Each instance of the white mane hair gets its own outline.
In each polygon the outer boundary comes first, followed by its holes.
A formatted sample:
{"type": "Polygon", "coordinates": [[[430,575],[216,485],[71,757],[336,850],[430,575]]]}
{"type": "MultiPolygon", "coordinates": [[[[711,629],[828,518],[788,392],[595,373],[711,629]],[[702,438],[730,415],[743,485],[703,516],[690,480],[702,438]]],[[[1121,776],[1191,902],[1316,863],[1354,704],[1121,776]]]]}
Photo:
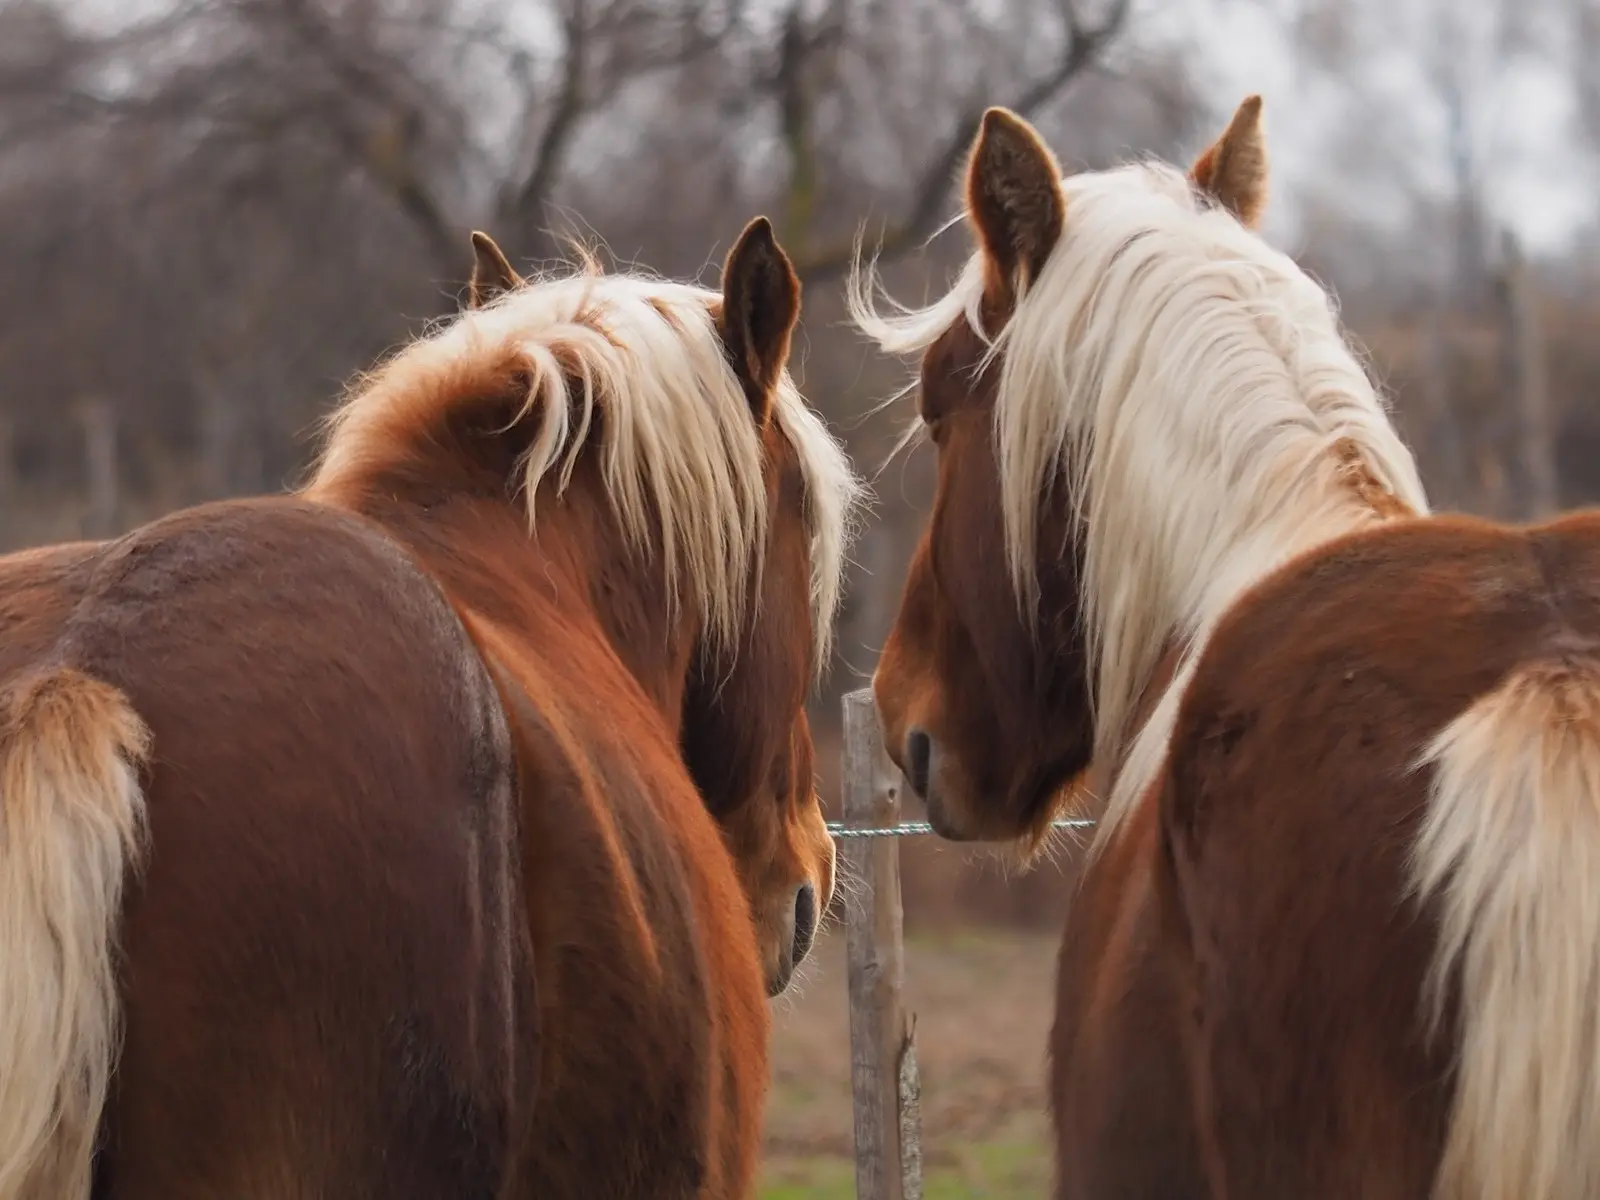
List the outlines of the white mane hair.
{"type": "MultiPolygon", "coordinates": [[[[715,321],[721,293],[640,273],[599,274],[591,265],[584,272],[531,279],[480,308],[466,310],[404,348],[359,384],[330,420],[331,431],[309,491],[367,469],[406,429],[427,423],[454,400],[480,394],[486,377],[503,384],[508,371],[522,370],[530,381],[518,420],[537,420],[538,428],[520,470],[530,532],[536,533],[538,504],[560,501],[600,411],[598,447],[607,494],[625,534],[641,553],[659,556],[673,607],[688,593],[707,625],[708,640],[721,651],[733,648],[756,596],[768,537],[761,437],[742,386],[731,366],[715,321]]],[[[827,662],[855,508],[863,490],[842,450],[785,370],[775,392],[774,418],[798,456],[806,487],[812,573],[810,591],[817,669],[827,662]]]]}
{"type": "MultiPolygon", "coordinates": [[[[1428,507],[1413,458],[1393,427],[1385,404],[1342,335],[1330,297],[1288,257],[1202,198],[1182,172],[1157,162],[1064,178],[1065,220],[1062,236],[999,335],[987,341],[990,361],[1003,353],[993,429],[1009,564],[1019,604],[1036,620],[1038,505],[1049,484],[1064,480],[1083,525],[1083,622],[1089,642],[1097,760],[1120,768],[1094,843],[1100,849],[1161,768],[1181,698],[1212,628],[1240,593],[1293,555],[1378,517],[1349,484],[1350,447],[1378,484],[1419,515],[1428,507]],[[1130,745],[1132,715],[1166,647],[1183,648],[1172,683],[1130,745]]],[[[984,336],[980,316],[985,264],[976,254],[948,293],[927,308],[880,315],[872,305],[877,282],[870,267],[852,279],[851,308],[856,323],[889,353],[921,353],[959,319],[984,336]]]]}

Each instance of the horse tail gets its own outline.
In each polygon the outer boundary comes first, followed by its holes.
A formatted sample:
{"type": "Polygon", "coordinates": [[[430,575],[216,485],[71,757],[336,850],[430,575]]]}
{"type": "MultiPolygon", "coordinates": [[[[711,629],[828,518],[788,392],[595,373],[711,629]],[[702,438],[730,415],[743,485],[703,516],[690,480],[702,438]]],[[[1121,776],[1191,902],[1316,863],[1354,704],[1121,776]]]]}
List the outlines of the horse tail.
{"type": "Polygon", "coordinates": [[[90,1193],[93,1155],[121,1029],[114,952],[125,880],[137,863],[145,830],[145,802],[138,777],[149,750],[150,733],[119,690],[66,667],[22,679],[0,701],[0,1200],[86,1200],[90,1193]]]}
{"type": "Polygon", "coordinates": [[[1439,1028],[1453,992],[1457,1031],[1455,1093],[1434,1193],[1435,1200],[1549,1200],[1600,1195],[1600,661],[1575,660],[1525,663],[1445,728],[1425,751],[1421,762],[1432,769],[1432,788],[1412,863],[1418,892],[1436,905],[1440,938],[1425,990],[1434,1030],[1439,1028]]]}

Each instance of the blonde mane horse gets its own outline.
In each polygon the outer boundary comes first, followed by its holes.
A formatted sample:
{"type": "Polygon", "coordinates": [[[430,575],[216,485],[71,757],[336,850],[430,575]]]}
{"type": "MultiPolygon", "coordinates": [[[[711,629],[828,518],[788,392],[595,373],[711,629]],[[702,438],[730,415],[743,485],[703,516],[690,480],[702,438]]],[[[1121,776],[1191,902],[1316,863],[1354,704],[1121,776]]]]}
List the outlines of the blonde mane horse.
{"type": "Polygon", "coordinates": [[[1104,796],[1100,825],[1064,937],[1051,1053],[1060,1196],[1561,1198],[1600,1193],[1600,524],[1588,514],[1521,529],[1429,513],[1413,461],[1339,326],[1328,294],[1256,234],[1268,176],[1259,98],[1251,98],[1187,172],[1151,161],[1066,178],[1032,128],[1002,109],[987,113],[967,173],[967,212],[979,246],[951,291],[926,309],[879,313],[869,271],[856,274],[855,318],[884,349],[920,356],[920,422],[938,450],[937,498],[874,682],[889,748],[946,838],[1037,841],[1063,806],[1104,796]]]}

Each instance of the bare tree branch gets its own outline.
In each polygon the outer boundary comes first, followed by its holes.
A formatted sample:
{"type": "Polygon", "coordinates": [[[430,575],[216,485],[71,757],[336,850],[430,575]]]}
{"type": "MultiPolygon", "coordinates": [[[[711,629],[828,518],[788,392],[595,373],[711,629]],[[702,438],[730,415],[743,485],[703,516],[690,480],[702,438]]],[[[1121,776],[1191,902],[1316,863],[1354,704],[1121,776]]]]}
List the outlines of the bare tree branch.
{"type": "MultiPolygon", "coordinates": [[[[945,141],[920,174],[903,213],[886,224],[876,247],[879,260],[891,260],[913,249],[939,228],[946,196],[981,122],[984,105],[974,105],[955,123],[945,141]]],[[[1095,65],[1125,27],[1131,0],[1116,0],[1096,24],[1086,26],[1071,0],[1063,0],[1062,7],[1067,34],[1060,57],[1049,71],[1019,89],[1012,97],[995,101],[1026,117],[1034,114],[1095,65]]],[[[853,240],[798,258],[795,270],[808,285],[837,278],[848,269],[855,255],[853,240]]]]}
{"type": "Polygon", "coordinates": [[[398,208],[412,222],[441,271],[450,271],[461,256],[464,233],[447,215],[445,207],[431,189],[418,160],[428,126],[422,99],[398,75],[392,62],[375,62],[369,48],[357,48],[344,39],[321,9],[304,0],[271,0],[271,5],[302,49],[310,54],[353,96],[382,113],[371,129],[360,126],[357,106],[332,102],[324,118],[344,150],[389,192],[398,208]]]}
{"type": "Polygon", "coordinates": [[[550,114],[534,148],[531,166],[521,183],[509,189],[509,194],[502,199],[500,218],[509,227],[502,231],[509,239],[513,255],[526,258],[532,236],[530,230],[550,196],[563,162],[563,158],[585,109],[585,89],[589,64],[588,3],[584,0],[574,0],[562,23],[565,45],[560,84],[550,105],[550,114]]]}
{"type": "Polygon", "coordinates": [[[614,91],[623,79],[636,81],[654,72],[688,65],[719,48],[742,20],[745,0],[731,0],[722,19],[707,26],[702,19],[714,7],[705,0],[686,0],[681,25],[665,45],[651,45],[662,23],[660,5],[613,0],[594,13],[588,0],[571,0],[562,22],[564,45],[559,83],[552,97],[539,95],[525,77],[524,125],[533,128],[535,110],[549,110],[530,153],[527,174],[503,188],[496,217],[508,248],[516,257],[533,257],[547,248],[539,221],[555,190],[565,164],[565,155],[583,119],[606,90],[614,91]],[[608,80],[597,79],[603,69],[608,80]]]}
{"type": "Polygon", "coordinates": [[[465,232],[450,219],[418,169],[419,147],[423,133],[421,116],[413,110],[394,115],[387,127],[367,139],[364,146],[355,141],[348,130],[342,131],[352,155],[367,165],[372,175],[386,185],[396,204],[422,236],[431,257],[446,276],[459,270],[458,264],[462,258],[465,232]]]}
{"type": "Polygon", "coordinates": [[[769,86],[777,98],[781,131],[792,169],[782,223],[783,235],[792,252],[805,257],[810,251],[820,175],[812,124],[813,97],[809,68],[817,57],[842,43],[846,32],[845,5],[836,0],[812,28],[805,27],[801,1],[797,0],[786,13],[778,46],[777,62],[769,86]]]}

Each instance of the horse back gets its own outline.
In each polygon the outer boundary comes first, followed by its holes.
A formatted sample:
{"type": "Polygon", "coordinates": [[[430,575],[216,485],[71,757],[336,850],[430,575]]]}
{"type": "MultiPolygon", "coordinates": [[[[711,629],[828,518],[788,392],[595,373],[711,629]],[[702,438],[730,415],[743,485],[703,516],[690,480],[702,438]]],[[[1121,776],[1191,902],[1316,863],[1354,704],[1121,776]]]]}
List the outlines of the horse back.
{"type": "Polygon", "coordinates": [[[309,503],[269,500],[207,506],[171,516],[113,543],[32,553],[0,562],[0,676],[9,684],[59,664],[118,690],[149,729],[152,750],[143,781],[148,812],[148,857],[124,904],[120,934],[124,1043],[104,1128],[97,1194],[112,1198],[216,1195],[497,1196],[535,1062],[529,951],[517,896],[515,764],[497,694],[468,636],[438,587],[372,525],[309,503]]]}
{"type": "Polygon", "coordinates": [[[1412,861],[1430,792],[1420,756],[1444,728],[1524,664],[1600,646],[1600,520],[1584,515],[1523,531],[1455,517],[1408,522],[1352,536],[1291,563],[1242,598],[1214,633],[1187,693],[1172,740],[1160,811],[1173,894],[1194,984],[1198,1085],[1228,1196],[1415,1197],[1431,1190],[1449,1120],[1457,1014],[1452,1000],[1437,1031],[1429,1031],[1423,988],[1439,937],[1438,913],[1412,894],[1412,861]]]}

